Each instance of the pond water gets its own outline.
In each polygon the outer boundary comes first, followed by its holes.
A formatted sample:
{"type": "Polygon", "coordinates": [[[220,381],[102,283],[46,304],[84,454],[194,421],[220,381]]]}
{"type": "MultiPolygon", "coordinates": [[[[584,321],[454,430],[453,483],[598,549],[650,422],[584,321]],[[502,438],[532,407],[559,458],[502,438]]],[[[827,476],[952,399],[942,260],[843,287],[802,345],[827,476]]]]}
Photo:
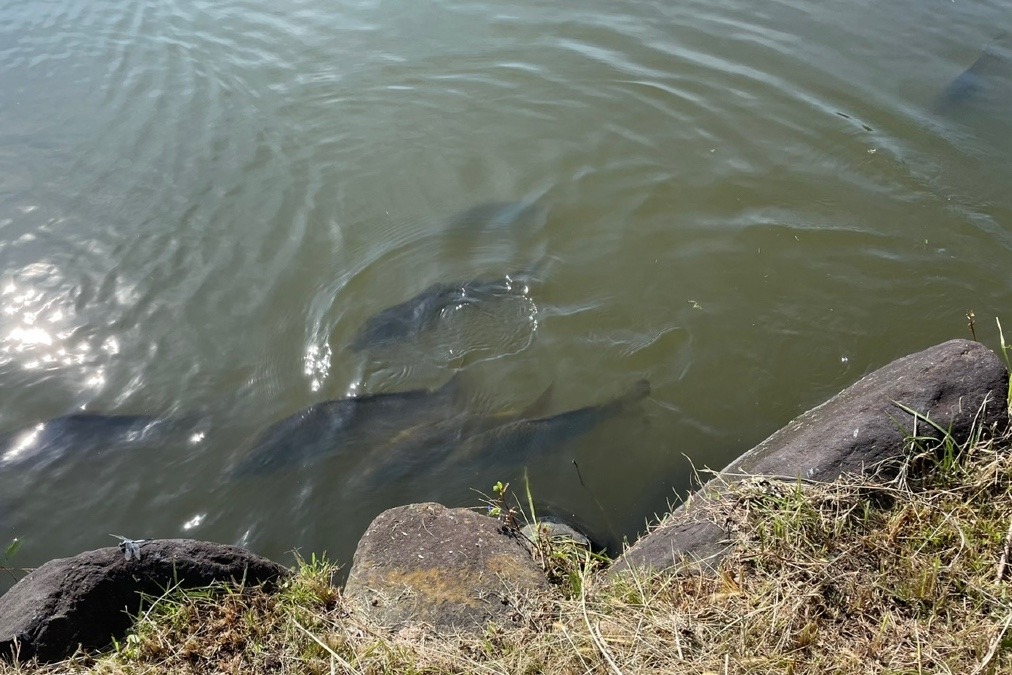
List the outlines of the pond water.
{"type": "MultiPolygon", "coordinates": [[[[17,434],[50,419],[80,412],[122,416],[83,442],[19,462],[9,439],[0,473],[0,544],[20,538],[19,566],[116,543],[109,535],[200,538],[244,545],[288,563],[295,549],[349,563],[358,537],[377,512],[423,499],[479,507],[495,480],[510,481],[522,497],[525,476],[539,508],[571,518],[614,551],[689,487],[695,471],[721,467],[797,415],[896,357],[953,337],[970,337],[965,314],[973,309],[981,341],[997,346],[996,316],[1012,331],[1012,48],[1006,0],[847,2],[710,0],[558,3],[389,0],[147,0],[0,1],[0,434],[17,434]],[[243,472],[270,425],[324,400],[445,387],[454,391],[366,425],[355,441],[243,472]],[[366,330],[370,318],[429,289],[438,301],[395,340],[366,330]],[[521,421],[607,403],[643,381],[651,395],[614,410],[599,408],[589,422],[549,428],[521,421]],[[148,415],[173,431],[149,435],[148,415]]],[[[320,434],[281,431],[274,456],[320,434]]]]}

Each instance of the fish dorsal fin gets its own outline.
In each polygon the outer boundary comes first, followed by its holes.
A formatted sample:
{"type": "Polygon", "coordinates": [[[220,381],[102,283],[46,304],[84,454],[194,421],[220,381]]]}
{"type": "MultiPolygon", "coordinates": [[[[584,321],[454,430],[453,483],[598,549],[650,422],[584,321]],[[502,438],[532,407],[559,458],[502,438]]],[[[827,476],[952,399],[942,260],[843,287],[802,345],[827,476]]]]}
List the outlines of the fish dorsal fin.
{"type": "Polygon", "coordinates": [[[520,416],[523,418],[537,418],[546,416],[551,402],[554,396],[554,383],[552,383],[528,406],[522,411],[520,416]]]}

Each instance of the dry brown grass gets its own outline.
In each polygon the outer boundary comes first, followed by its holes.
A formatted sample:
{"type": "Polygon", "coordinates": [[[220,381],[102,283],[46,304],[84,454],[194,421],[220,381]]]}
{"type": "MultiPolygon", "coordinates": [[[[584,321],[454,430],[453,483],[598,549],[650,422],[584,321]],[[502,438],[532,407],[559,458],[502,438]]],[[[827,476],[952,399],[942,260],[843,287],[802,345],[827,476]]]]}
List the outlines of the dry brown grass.
{"type": "Polygon", "coordinates": [[[196,592],[159,599],[112,654],[74,659],[48,668],[22,667],[21,672],[160,673],[603,673],[819,673],[1012,673],[1012,553],[1012,441],[1007,437],[994,441],[979,441],[961,452],[916,452],[897,479],[885,485],[859,479],[822,486],[751,478],[729,487],[731,497],[711,514],[735,533],[736,545],[715,576],[670,573],[610,578],[573,558],[571,570],[558,594],[518,599],[516,623],[507,627],[489,625],[479,637],[437,635],[419,626],[390,634],[351,612],[329,582],[333,568],[312,559],[278,595],[268,595],[257,589],[196,592]]]}

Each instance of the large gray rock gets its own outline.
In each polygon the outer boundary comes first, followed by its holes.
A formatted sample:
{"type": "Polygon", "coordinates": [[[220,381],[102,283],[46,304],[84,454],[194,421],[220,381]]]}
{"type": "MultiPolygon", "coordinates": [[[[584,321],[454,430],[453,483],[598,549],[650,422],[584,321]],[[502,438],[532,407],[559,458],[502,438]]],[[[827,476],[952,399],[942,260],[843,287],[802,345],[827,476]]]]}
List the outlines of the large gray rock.
{"type": "Polygon", "coordinates": [[[282,566],[239,547],[182,539],[151,540],[140,545],[140,558],[127,559],[123,549],[112,547],[82,553],[73,557],[53,560],[31,572],[0,598],[0,658],[17,658],[23,661],[36,657],[43,662],[59,661],[79,648],[96,649],[109,645],[112,639],[122,637],[141,607],[141,594],[157,596],[170,587],[195,588],[218,582],[257,584],[276,581],[291,573],[282,566]]]}
{"type": "Polygon", "coordinates": [[[422,623],[444,629],[478,631],[490,622],[508,624],[515,612],[512,599],[517,591],[547,590],[549,585],[543,572],[516,536],[505,532],[497,520],[466,509],[449,509],[433,502],[399,507],[382,512],[372,523],[357,546],[344,595],[361,611],[378,623],[392,629],[422,623]]]}
{"type": "Polygon", "coordinates": [[[977,342],[953,340],[897,360],[873,372],[828,401],[803,414],[737,459],[684,504],[669,515],[659,526],[636,542],[611,568],[616,572],[634,568],[667,569],[690,560],[712,570],[729,546],[724,529],[710,520],[711,502],[722,495],[719,486],[747,474],[830,482],[845,473],[862,473],[874,468],[888,475],[890,463],[903,458],[906,438],[912,435],[940,437],[936,428],[901,408],[899,404],[917,412],[952,434],[958,442],[966,440],[975,422],[992,433],[1006,429],[1009,425],[1007,402],[1009,375],[999,357],[977,342]]]}

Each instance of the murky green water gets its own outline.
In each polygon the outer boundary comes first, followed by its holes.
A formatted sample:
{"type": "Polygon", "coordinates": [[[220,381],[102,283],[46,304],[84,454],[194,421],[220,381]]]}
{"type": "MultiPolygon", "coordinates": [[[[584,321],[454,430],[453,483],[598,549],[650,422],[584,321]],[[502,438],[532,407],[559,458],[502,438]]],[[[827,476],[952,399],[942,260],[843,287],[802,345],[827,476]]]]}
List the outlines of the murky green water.
{"type": "Polygon", "coordinates": [[[526,464],[532,491],[546,507],[571,516],[613,548],[690,484],[692,466],[719,468],[796,415],[893,358],[967,332],[965,312],[975,310],[980,338],[996,344],[995,315],[1012,330],[1012,63],[1006,2],[584,2],[571,6],[530,2],[201,2],[74,0],[0,3],[0,434],[79,410],[201,420],[200,432],[167,446],[97,451],[0,469],[0,543],[20,536],[19,565],[114,543],[108,534],[236,541],[279,559],[296,547],[349,561],[356,539],[380,509],[414,500],[476,506],[496,479],[519,481],[526,464]],[[462,462],[416,456],[408,477],[377,486],[366,480],[385,448],[258,476],[231,476],[265,427],[314,403],[348,395],[440,387],[457,371],[468,401],[483,411],[522,411],[551,386],[544,415],[608,401],[646,377],[653,394],[571,442],[512,461],[462,462]],[[445,313],[436,329],[403,346],[356,351],[349,348],[367,318],[440,282],[532,273],[528,292],[469,314],[445,313]],[[969,96],[949,101],[943,92],[990,44],[996,55],[969,96]],[[489,201],[534,205],[525,218],[508,209],[456,224],[455,215],[489,201]]]}

